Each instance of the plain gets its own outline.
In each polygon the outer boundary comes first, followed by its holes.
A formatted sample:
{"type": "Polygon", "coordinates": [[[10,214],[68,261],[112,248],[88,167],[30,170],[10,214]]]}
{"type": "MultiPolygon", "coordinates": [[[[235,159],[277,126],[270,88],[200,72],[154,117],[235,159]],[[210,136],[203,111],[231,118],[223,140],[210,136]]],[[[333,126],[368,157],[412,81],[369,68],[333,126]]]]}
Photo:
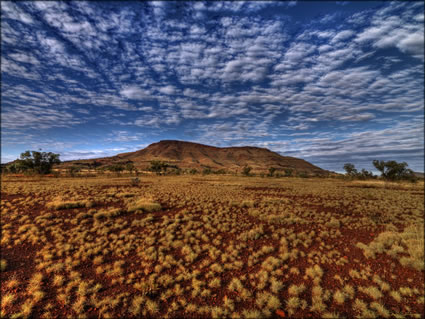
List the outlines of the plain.
{"type": "Polygon", "coordinates": [[[1,188],[1,317],[85,318],[150,317],[188,318],[211,317],[215,318],[306,317],[424,317],[424,184],[353,181],[311,178],[272,178],[221,176],[143,176],[137,186],[128,178],[3,178],[1,188]]]}

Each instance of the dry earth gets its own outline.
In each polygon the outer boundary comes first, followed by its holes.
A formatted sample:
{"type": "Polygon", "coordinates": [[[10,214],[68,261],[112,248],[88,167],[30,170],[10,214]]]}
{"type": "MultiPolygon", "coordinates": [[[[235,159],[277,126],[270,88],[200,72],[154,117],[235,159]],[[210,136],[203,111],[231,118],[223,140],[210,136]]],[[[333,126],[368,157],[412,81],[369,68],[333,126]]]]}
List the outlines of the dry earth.
{"type": "Polygon", "coordinates": [[[424,184],[391,184],[380,182],[354,182],[328,179],[266,178],[246,178],[229,176],[187,177],[141,177],[140,185],[132,185],[129,178],[3,178],[1,188],[1,317],[87,318],[148,317],[180,318],[229,317],[233,318],[288,317],[424,317],[424,184]]]}

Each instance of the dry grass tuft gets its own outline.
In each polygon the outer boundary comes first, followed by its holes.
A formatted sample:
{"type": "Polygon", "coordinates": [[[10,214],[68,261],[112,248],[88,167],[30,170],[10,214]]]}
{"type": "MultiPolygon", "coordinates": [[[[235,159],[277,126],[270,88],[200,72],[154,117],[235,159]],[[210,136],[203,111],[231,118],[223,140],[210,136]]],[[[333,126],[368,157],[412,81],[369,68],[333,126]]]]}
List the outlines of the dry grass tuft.
{"type": "Polygon", "coordinates": [[[293,284],[288,289],[288,294],[292,296],[297,296],[301,294],[306,288],[304,284],[297,285],[293,284]]]}
{"type": "Polygon", "coordinates": [[[10,305],[12,305],[16,298],[17,297],[13,294],[10,293],[3,295],[1,299],[1,309],[6,308],[10,305]]]}
{"type": "Polygon", "coordinates": [[[366,287],[359,287],[359,290],[364,293],[368,295],[374,299],[375,300],[382,298],[383,295],[382,294],[378,288],[374,286],[370,286],[366,287]]]}
{"type": "Polygon", "coordinates": [[[138,199],[137,201],[130,203],[127,207],[127,211],[130,212],[134,212],[140,210],[140,211],[149,212],[154,212],[158,211],[162,208],[160,204],[152,200],[153,199],[141,198],[143,199],[138,199]]]}
{"type": "Polygon", "coordinates": [[[345,301],[345,297],[344,293],[339,290],[338,290],[334,293],[333,298],[334,302],[335,302],[340,305],[342,305],[345,301]]]}
{"type": "Polygon", "coordinates": [[[57,210],[68,209],[86,207],[91,207],[95,205],[90,201],[89,200],[71,201],[62,200],[61,198],[57,198],[56,200],[47,204],[47,207],[50,208],[57,210]]]}
{"type": "Polygon", "coordinates": [[[386,231],[381,233],[368,245],[359,242],[356,246],[363,250],[365,257],[370,258],[376,258],[376,254],[382,253],[386,253],[394,258],[398,258],[401,265],[411,267],[419,271],[424,270],[424,225],[419,223],[408,225],[402,233],[395,231],[386,231]],[[407,252],[402,248],[403,246],[407,247],[408,256],[404,256],[398,257],[399,254],[407,252]]]}
{"type": "Polygon", "coordinates": [[[6,270],[7,266],[7,261],[5,259],[1,259],[0,262],[0,271],[3,272],[6,270]]]}

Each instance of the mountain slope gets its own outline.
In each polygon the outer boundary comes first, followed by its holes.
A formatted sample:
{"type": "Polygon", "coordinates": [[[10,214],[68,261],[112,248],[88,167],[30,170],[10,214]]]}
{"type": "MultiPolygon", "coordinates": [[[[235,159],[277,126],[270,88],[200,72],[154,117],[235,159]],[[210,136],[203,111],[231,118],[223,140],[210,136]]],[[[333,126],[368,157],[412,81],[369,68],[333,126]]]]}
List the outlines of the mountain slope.
{"type": "MultiPolygon", "coordinates": [[[[248,166],[252,167],[253,172],[267,172],[270,167],[275,167],[278,171],[282,171],[286,168],[290,168],[296,171],[311,174],[327,174],[328,172],[304,160],[292,157],[283,156],[264,148],[246,146],[244,147],[226,147],[222,148],[189,142],[172,140],[164,140],[150,145],[144,149],[134,152],[124,153],[111,157],[94,159],[103,165],[108,165],[118,163],[128,163],[132,162],[136,167],[143,169],[148,168],[152,160],[157,160],[164,161],[170,164],[178,166],[183,169],[188,168],[195,168],[197,169],[210,168],[214,170],[223,169],[230,171],[240,171],[244,166],[248,166]]],[[[95,160],[88,160],[70,161],[73,163],[89,163],[95,160]]]]}

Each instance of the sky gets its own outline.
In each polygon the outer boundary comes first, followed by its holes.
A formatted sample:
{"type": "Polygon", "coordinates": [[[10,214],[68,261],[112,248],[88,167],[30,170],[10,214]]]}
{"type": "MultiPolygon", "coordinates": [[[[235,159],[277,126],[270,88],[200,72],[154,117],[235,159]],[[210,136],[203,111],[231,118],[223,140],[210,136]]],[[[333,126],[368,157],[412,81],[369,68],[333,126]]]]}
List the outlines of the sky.
{"type": "Polygon", "coordinates": [[[404,161],[415,171],[424,171],[424,6],[423,2],[323,1],[169,2],[107,2],[1,1],[1,163],[11,161],[27,150],[51,151],[60,154],[61,160],[103,157],[141,149],[159,140],[172,139],[196,142],[220,147],[249,145],[267,148],[283,155],[301,158],[327,170],[342,171],[344,163],[371,170],[373,159],[404,161]]]}

